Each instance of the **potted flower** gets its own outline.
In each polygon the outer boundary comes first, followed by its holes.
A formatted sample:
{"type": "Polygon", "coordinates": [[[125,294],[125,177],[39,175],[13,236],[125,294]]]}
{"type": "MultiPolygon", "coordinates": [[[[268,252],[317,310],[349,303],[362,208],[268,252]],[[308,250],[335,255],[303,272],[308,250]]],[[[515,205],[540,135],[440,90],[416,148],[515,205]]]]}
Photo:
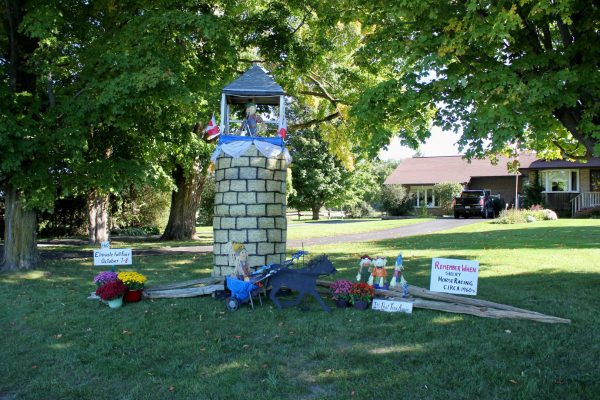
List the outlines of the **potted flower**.
{"type": "Polygon", "coordinates": [[[373,298],[375,293],[373,286],[366,283],[353,283],[351,288],[349,292],[350,294],[350,301],[354,306],[355,308],[364,310],[368,308],[369,304],[373,298]]]}
{"type": "Polygon", "coordinates": [[[142,292],[145,283],[147,278],[143,275],[137,272],[120,272],[117,277],[127,286],[128,290],[125,296],[125,300],[128,302],[136,302],[141,300],[142,292]]]}
{"type": "Polygon", "coordinates": [[[99,287],[108,282],[114,281],[118,279],[117,274],[116,272],[110,271],[103,271],[94,277],[93,282],[99,287]]]}
{"type": "Polygon", "coordinates": [[[117,279],[117,280],[107,282],[97,288],[96,293],[99,297],[107,303],[111,308],[118,308],[122,306],[123,296],[127,292],[127,287],[123,283],[123,282],[117,279]]]}
{"type": "Polygon", "coordinates": [[[337,280],[330,284],[330,288],[332,296],[338,308],[346,308],[350,299],[350,289],[352,288],[352,284],[349,280],[345,280],[337,280]]]}

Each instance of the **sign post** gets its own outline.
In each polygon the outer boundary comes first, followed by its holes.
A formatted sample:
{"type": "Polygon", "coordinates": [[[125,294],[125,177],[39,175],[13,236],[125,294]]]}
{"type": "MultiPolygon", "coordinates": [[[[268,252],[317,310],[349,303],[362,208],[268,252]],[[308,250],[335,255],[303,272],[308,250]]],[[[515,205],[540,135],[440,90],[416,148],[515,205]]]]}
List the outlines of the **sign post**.
{"type": "Polygon", "coordinates": [[[477,289],[479,266],[479,262],[472,260],[447,259],[443,258],[433,258],[432,261],[430,286],[430,290],[436,292],[441,292],[455,294],[477,295],[477,289]]]}

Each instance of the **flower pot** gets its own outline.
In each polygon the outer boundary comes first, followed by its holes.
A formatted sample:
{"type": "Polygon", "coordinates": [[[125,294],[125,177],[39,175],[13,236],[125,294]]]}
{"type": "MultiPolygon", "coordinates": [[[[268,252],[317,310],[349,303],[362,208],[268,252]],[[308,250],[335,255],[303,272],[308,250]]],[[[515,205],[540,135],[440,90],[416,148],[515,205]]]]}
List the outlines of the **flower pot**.
{"type": "Polygon", "coordinates": [[[354,302],[354,308],[362,310],[364,310],[368,309],[369,305],[369,302],[360,300],[354,302]]]}
{"type": "Polygon", "coordinates": [[[122,306],[123,302],[123,296],[110,300],[107,300],[107,303],[110,308],[119,308],[122,306]]]}
{"type": "Polygon", "coordinates": [[[126,302],[137,302],[141,300],[142,298],[142,290],[128,290],[125,295],[125,298],[124,298],[126,302]]]}
{"type": "Polygon", "coordinates": [[[344,299],[335,299],[335,303],[337,308],[346,308],[348,305],[348,301],[344,299]]]}

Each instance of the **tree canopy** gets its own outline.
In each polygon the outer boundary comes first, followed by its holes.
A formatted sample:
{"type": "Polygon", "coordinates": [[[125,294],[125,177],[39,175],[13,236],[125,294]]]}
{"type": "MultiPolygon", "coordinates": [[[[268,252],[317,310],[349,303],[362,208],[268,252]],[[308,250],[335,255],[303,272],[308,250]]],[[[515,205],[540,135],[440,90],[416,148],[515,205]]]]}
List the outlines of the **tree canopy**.
{"type": "Polygon", "coordinates": [[[394,2],[375,1],[357,4],[346,16],[351,19],[358,15],[363,24],[364,42],[358,53],[358,61],[364,69],[387,67],[391,76],[367,90],[353,109],[354,115],[363,116],[363,129],[374,126],[374,149],[399,132],[404,143],[415,146],[429,135],[430,122],[446,130],[463,132],[459,143],[470,156],[504,152],[510,148],[532,149],[549,156],[589,157],[600,153],[600,5],[592,0],[493,1],[489,0],[467,1],[402,0],[394,2]]]}

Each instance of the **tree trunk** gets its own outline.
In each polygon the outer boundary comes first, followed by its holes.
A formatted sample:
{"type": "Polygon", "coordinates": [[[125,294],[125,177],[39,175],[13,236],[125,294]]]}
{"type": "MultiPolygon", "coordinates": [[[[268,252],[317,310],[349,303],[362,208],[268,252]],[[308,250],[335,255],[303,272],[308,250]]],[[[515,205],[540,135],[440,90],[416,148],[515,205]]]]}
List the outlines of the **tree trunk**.
{"type": "Polygon", "coordinates": [[[201,166],[200,163],[187,174],[181,166],[177,165],[173,173],[173,177],[177,188],[172,193],[171,205],[168,223],[160,240],[189,240],[194,238],[196,234],[196,215],[200,205],[201,197],[207,178],[208,172],[206,166],[201,166]]]}
{"type": "Polygon", "coordinates": [[[109,196],[100,194],[98,190],[93,190],[88,196],[88,219],[89,241],[90,244],[95,245],[109,240],[108,219],[109,196]]]}
{"type": "Polygon", "coordinates": [[[5,193],[5,229],[4,252],[0,266],[1,270],[33,269],[37,264],[39,259],[37,248],[36,232],[37,228],[37,219],[35,210],[28,210],[24,208],[21,202],[20,195],[14,187],[7,185],[5,193]]]}
{"type": "Polygon", "coordinates": [[[312,220],[319,220],[320,217],[319,212],[321,208],[321,205],[313,205],[312,208],[312,220]]]}

